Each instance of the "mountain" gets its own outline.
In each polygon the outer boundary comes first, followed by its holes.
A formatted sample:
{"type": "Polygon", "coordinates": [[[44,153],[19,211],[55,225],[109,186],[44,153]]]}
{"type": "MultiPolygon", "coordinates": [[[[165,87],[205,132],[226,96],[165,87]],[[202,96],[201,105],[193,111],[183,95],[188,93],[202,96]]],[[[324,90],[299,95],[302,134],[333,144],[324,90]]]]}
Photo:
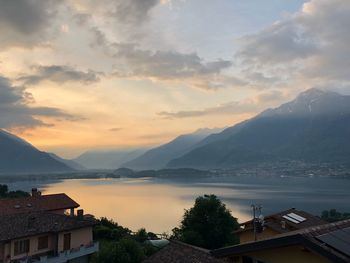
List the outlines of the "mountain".
{"type": "Polygon", "coordinates": [[[298,95],[296,99],[273,109],[268,109],[255,117],[227,129],[211,138],[207,137],[205,143],[199,142],[197,147],[183,156],[171,160],[167,166],[172,167],[215,168],[227,168],[242,164],[296,160],[305,162],[316,163],[320,162],[350,164],[350,97],[333,92],[316,89],[310,89],[298,95]]]}
{"type": "Polygon", "coordinates": [[[136,150],[125,150],[103,151],[89,151],[84,153],[78,157],[72,160],[77,163],[88,169],[115,169],[119,167],[124,163],[137,157],[143,154],[147,149],[138,149],[136,150]]]}
{"type": "Polygon", "coordinates": [[[53,158],[47,153],[40,151],[30,144],[29,143],[14,135],[0,129],[0,173],[41,173],[64,172],[68,172],[74,170],[63,163],[53,158]]]}
{"type": "Polygon", "coordinates": [[[85,170],[86,168],[78,163],[72,160],[65,159],[60,157],[57,155],[53,153],[48,153],[52,158],[62,163],[63,163],[69,167],[75,170],[85,170]]]}
{"type": "Polygon", "coordinates": [[[160,146],[152,149],[146,152],[142,155],[130,161],[123,164],[122,166],[125,167],[138,170],[153,169],[159,169],[164,168],[169,161],[173,159],[181,156],[192,150],[196,144],[202,140],[210,134],[220,131],[220,129],[199,129],[193,133],[179,136],[170,142],[160,146]]]}

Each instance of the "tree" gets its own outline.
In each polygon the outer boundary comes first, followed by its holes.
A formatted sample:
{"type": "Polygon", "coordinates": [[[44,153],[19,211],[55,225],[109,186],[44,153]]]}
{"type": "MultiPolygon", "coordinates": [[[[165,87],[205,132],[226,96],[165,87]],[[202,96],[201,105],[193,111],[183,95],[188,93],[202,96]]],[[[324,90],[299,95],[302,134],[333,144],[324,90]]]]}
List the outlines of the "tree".
{"type": "Polygon", "coordinates": [[[324,210],[321,215],[321,218],[326,221],[329,222],[335,222],[343,220],[350,219],[350,213],[343,213],[339,212],[335,209],[331,209],[329,210],[324,210]]]}
{"type": "Polygon", "coordinates": [[[5,184],[0,184],[0,198],[15,198],[24,197],[28,197],[31,195],[27,192],[25,192],[20,190],[12,191],[8,191],[8,186],[5,184]]]}
{"type": "Polygon", "coordinates": [[[148,236],[147,232],[145,228],[140,228],[142,229],[139,229],[136,233],[134,237],[136,241],[137,241],[141,243],[146,242],[144,241],[148,240],[148,236]]]}
{"type": "Polygon", "coordinates": [[[232,216],[230,212],[222,202],[214,195],[204,195],[196,199],[193,207],[185,211],[180,227],[173,229],[173,238],[178,239],[184,242],[209,249],[213,249],[228,245],[238,244],[238,238],[232,233],[239,228],[239,225],[236,218],[232,216]]]}

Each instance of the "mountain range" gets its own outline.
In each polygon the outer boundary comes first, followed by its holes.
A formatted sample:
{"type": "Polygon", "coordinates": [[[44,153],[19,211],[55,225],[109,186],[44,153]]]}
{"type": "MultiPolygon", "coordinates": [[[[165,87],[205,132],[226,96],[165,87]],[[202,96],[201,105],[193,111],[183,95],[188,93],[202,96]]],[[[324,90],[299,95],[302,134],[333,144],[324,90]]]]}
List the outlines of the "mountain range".
{"type": "Polygon", "coordinates": [[[253,118],[228,128],[221,133],[207,137],[203,141],[198,143],[199,147],[178,158],[171,160],[166,166],[172,168],[188,167],[197,168],[228,168],[240,164],[249,165],[264,162],[272,162],[296,160],[313,163],[335,163],[350,164],[350,96],[341,95],[337,93],[313,88],[298,95],[296,99],[277,108],[267,110],[253,118]]]}
{"type": "Polygon", "coordinates": [[[115,169],[119,167],[124,167],[136,170],[172,168],[194,168],[201,169],[224,168],[231,168],[237,165],[253,165],[261,163],[300,161],[307,163],[329,163],[350,165],[350,96],[317,89],[310,89],[298,95],[295,99],[276,108],[266,110],[254,117],[225,129],[202,129],[190,134],[181,135],[167,143],[149,150],[144,149],[98,152],[92,151],[85,153],[73,160],[66,160],[54,154],[41,151],[22,139],[5,131],[0,129],[0,173],[39,173],[68,172],[85,169],[115,169]]]}

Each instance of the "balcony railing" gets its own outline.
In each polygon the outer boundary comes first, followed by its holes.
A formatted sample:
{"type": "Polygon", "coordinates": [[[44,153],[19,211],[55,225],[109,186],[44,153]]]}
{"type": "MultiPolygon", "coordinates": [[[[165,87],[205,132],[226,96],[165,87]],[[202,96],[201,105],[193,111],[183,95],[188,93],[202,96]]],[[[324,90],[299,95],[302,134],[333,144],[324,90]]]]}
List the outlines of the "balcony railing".
{"type": "Polygon", "coordinates": [[[99,244],[98,242],[94,242],[89,245],[85,246],[81,246],[81,247],[68,250],[61,252],[56,256],[41,256],[39,260],[31,258],[27,258],[23,260],[20,260],[20,263],[64,263],[70,260],[81,257],[85,256],[98,252],[99,248],[99,244]]]}

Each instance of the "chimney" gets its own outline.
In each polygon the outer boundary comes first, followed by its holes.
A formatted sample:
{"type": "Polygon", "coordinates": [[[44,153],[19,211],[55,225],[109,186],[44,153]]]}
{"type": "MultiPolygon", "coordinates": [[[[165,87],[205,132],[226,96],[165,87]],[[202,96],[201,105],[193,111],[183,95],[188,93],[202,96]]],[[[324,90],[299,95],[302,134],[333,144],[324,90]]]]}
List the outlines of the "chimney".
{"type": "Polygon", "coordinates": [[[36,197],[41,196],[41,192],[37,190],[39,189],[35,188],[32,188],[32,197],[36,197]]]}
{"type": "Polygon", "coordinates": [[[286,221],[282,220],[281,222],[281,226],[284,230],[286,227],[286,221]]]}
{"type": "Polygon", "coordinates": [[[84,210],[82,209],[78,209],[77,212],[77,217],[79,220],[83,220],[84,218],[84,210]]]}

